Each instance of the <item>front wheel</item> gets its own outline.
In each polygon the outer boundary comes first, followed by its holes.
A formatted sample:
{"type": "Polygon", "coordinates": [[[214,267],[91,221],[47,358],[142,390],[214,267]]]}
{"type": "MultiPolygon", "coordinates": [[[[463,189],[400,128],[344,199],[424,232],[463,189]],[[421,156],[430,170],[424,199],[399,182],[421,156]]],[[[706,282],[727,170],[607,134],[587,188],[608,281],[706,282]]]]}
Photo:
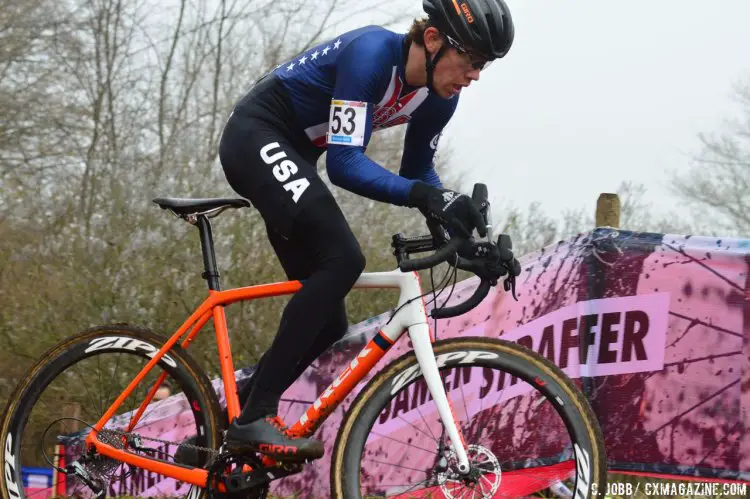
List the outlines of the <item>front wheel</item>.
{"type": "Polygon", "coordinates": [[[433,346],[440,373],[458,425],[463,436],[471,467],[468,473],[458,473],[456,457],[413,353],[408,353],[390,364],[362,390],[350,408],[337,437],[331,465],[331,492],[335,498],[408,497],[482,498],[515,497],[598,497],[606,487],[606,456],[600,428],[588,402],[572,381],[553,363],[524,347],[507,341],[481,338],[439,340],[433,346]]]}

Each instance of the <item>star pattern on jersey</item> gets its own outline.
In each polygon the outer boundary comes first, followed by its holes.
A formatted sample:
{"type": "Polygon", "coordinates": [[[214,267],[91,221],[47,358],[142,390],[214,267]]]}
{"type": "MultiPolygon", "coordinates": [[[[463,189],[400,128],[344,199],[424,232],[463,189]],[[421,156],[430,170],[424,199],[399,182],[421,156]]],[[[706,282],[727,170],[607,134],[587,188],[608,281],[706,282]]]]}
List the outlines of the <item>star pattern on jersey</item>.
{"type": "MultiPolygon", "coordinates": [[[[313,61],[317,60],[319,56],[326,56],[329,52],[333,50],[337,50],[342,44],[341,38],[339,38],[332,45],[327,45],[321,50],[317,50],[309,55],[304,55],[296,61],[291,61],[287,67],[286,65],[286,71],[288,72],[293,70],[296,64],[299,66],[306,65],[307,60],[313,61]]],[[[283,66],[283,63],[277,66],[276,69],[278,69],[283,66]]]]}

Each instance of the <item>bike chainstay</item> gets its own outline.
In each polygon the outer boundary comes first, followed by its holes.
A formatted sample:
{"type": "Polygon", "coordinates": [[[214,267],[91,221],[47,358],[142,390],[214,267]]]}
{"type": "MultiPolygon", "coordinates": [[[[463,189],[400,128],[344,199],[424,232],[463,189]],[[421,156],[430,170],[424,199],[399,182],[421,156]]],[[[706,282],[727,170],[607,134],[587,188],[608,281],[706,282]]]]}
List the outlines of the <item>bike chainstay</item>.
{"type": "MultiPolygon", "coordinates": [[[[219,455],[219,450],[194,445],[185,443],[170,441],[153,437],[148,437],[132,432],[126,432],[119,430],[107,429],[103,429],[98,432],[104,436],[111,434],[120,437],[126,437],[128,442],[136,442],[139,440],[147,440],[165,444],[170,444],[175,446],[208,453],[212,459],[219,455]]],[[[158,451],[155,449],[136,447],[136,450],[143,452],[158,451]]]]}
{"type": "MultiPolygon", "coordinates": [[[[262,467],[249,472],[240,473],[236,472],[224,479],[229,482],[227,486],[233,492],[241,492],[267,483],[273,480],[295,474],[301,471],[302,463],[280,463],[280,465],[268,468],[262,467]]],[[[171,444],[198,451],[209,453],[211,460],[209,466],[213,466],[217,459],[224,455],[238,457],[227,453],[222,454],[219,450],[188,444],[150,437],[146,437],[136,433],[110,429],[103,429],[98,432],[107,439],[110,435],[116,438],[126,437],[129,443],[147,440],[165,444],[171,444]]],[[[146,452],[154,450],[149,448],[135,447],[137,451],[146,452]]],[[[122,447],[122,443],[118,447],[122,447]]]]}

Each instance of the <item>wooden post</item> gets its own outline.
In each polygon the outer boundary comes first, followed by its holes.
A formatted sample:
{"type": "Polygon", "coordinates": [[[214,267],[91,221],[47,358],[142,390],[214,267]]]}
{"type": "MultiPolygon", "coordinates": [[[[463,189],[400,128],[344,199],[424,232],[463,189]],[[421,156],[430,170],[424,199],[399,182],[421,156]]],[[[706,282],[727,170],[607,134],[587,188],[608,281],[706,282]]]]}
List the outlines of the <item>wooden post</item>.
{"type": "Polygon", "coordinates": [[[606,227],[619,228],[620,224],[620,216],[621,206],[619,196],[613,193],[601,193],[597,201],[595,220],[596,227],[606,227]]]}
{"type": "Polygon", "coordinates": [[[81,426],[80,422],[75,419],[81,419],[81,407],[79,403],[73,402],[66,403],[63,403],[61,409],[61,414],[63,418],[76,418],[74,419],[66,419],[63,423],[63,427],[66,431],[75,432],[79,431],[81,426]]]}

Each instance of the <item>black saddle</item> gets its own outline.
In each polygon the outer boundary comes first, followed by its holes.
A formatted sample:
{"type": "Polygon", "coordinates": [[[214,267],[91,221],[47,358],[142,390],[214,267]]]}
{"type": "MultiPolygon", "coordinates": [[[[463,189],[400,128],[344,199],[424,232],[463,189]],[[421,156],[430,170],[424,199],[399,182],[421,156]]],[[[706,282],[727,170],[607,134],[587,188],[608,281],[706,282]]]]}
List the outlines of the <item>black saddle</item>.
{"type": "Polygon", "coordinates": [[[157,204],[163,209],[169,210],[181,218],[195,217],[199,215],[205,215],[209,218],[215,217],[228,208],[237,208],[250,207],[251,205],[249,201],[239,198],[200,198],[196,199],[178,198],[156,198],[152,201],[157,204]]]}

